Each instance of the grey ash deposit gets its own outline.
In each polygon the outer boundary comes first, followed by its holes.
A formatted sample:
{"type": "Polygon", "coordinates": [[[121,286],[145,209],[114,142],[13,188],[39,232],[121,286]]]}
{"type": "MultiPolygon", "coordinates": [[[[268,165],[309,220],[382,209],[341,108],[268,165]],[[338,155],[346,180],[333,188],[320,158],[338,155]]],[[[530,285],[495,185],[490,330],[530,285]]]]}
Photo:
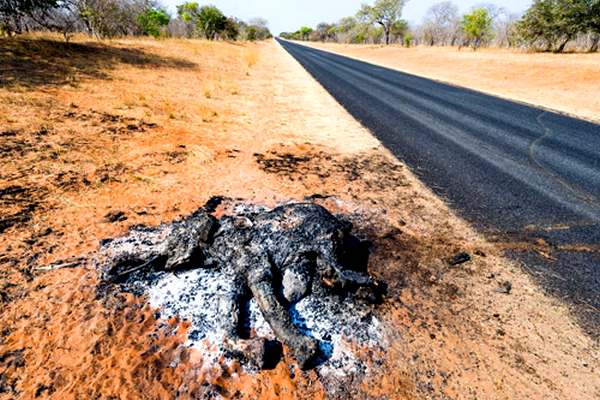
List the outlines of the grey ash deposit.
{"type": "Polygon", "coordinates": [[[320,375],[339,378],[366,374],[367,362],[352,349],[383,350],[383,330],[372,311],[382,300],[384,285],[368,275],[369,244],[352,235],[352,223],[335,216],[319,205],[309,203],[284,205],[271,210],[239,203],[231,214],[218,219],[211,214],[215,201],[182,220],[155,227],[133,227],[127,236],[102,242],[97,261],[105,283],[147,295],[151,304],[160,309],[163,316],[176,316],[190,321],[189,345],[203,350],[207,365],[223,356],[240,361],[247,370],[273,367],[280,359],[281,344],[286,345],[293,360],[303,369],[317,368],[320,375]]]}

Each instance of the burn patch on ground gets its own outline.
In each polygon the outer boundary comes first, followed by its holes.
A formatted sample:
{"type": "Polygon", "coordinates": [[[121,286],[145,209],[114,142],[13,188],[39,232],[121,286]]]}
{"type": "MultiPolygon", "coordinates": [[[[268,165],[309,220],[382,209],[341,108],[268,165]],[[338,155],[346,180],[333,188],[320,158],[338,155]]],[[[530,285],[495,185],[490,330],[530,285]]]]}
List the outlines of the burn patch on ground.
{"type": "Polygon", "coordinates": [[[60,115],[53,117],[58,120],[67,119],[81,121],[85,125],[93,127],[100,127],[103,134],[116,135],[123,135],[138,132],[146,132],[147,130],[157,128],[157,124],[135,118],[107,112],[102,112],[91,109],[87,111],[79,111],[77,107],[72,105],[70,110],[64,112],[60,115]]]}
{"type": "MultiPolygon", "coordinates": [[[[165,317],[177,316],[190,321],[188,340],[189,346],[201,349],[206,364],[217,363],[222,357],[240,362],[248,372],[271,367],[278,362],[278,343],[284,344],[291,358],[303,369],[317,369],[320,374],[343,384],[366,374],[370,362],[359,357],[353,349],[368,349],[371,354],[379,353],[384,347],[384,333],[374,312],[385,292],[385,285],[368,274],[369,244],[352,234],[352,223],[335,216],[319,205],[303,203],[284,205],[271,210],[247,204],[238,204],[232,207],[233,213],[217,219],[204,208],[181,220],[154,228],[134,227],[126,237],[103,241],[97,260],[108,297],[112,289],[132,291],[138,294],[146,294],[151,304],[160,308],[165,317]]],[[[209,202],[208,210],[214,210],[214,202],[209,202]]]]}
{"type": "MultiPolygon", "coordinates": [[[[116,152],[120,145],[120,136],[125,137],[146,132],[157,127],[156,124],[137,119],[109,113],[92,110],[83,111],[72,104],[67,110],[58,108],[52,111],[47,120],[47,124],[31,129],[11,129],[0,132],[0,234],[11,227],[21,227],[27,225],[36,213],[54,208],[62,193],[79,191],[83,188],[100,186],[113,182],[121,182],[125,176],[135,172],[133,168],[111,158],[110,154],[116,152]],[[99,139],[105,144],[97,147],[101,155],[91,155],[88,149],[91,143],[99,139]],[[82,129],[87,135],[72,134],[72,127],[67,124],[80,124],[82,129]],[[86,164],[94,167],[87,174],[81,167],[86,164]]],[[[185,161],[185,154],[171,152],[162,156],[162,161],[165,165],[185,161]]]]}
{"type": "Polygon", "coordinates": [[[34,213],[39,206],[39,203],[36,199],[38,191],[33,189],[17,185],[10,185],[0,189],[0,234],[14,226],[18,226],[29,222],[32,218],[34,213]]]}
{"type": "Polygon", "coordinates": [[[269,174],[275,174],[290,180],[303,182],[307,186],[311,184],[311,179],[315,178],[323,182],[334,176],[340,176],[350,183],[360,181],[368,191],[386,191],[391,187],[408,186],[408,181],[403,175],[403,166],[380,154],[370,154],[351,156],[342,156],[313,148],[307,151],[300,151],[283,146],[265,153],[253,154],[261,170],[269,174]]]}

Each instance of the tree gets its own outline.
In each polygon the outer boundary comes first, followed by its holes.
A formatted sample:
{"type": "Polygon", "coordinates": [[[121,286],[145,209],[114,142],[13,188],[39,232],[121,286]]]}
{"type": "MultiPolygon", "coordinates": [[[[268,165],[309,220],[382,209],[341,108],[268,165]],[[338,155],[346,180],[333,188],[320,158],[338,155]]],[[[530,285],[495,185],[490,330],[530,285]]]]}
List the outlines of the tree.
{"type": "MultiPolygon", "coordinates": [[[[187,2],[177,6],[177,11],[180,19],[186,23],[192,29],[209,40],[215,40],[219,34],[223,34],[226,30],[231,28],[228,24],[227,18],[216,6],[204,6],[200,7],[197,2],[187,2]]],[[[225,36],[229,35],[232,32],[226,32],[225,36]]]]}
{"type": "Polygon", "coordinates": [[[409,29],[408,22],[404,20],[399,20],[392,24],[392,25],[390,29],[390,36],[394,38],[394,41],[402,43],[405,35],[407,34],[409,29]]]}
{"type": "Polygon", "coordinates": [[[9,34],[13,32],[20,33],[23,29],[23,17],[31,17],[36,14],[44,13],[59,6],[59,0],[0,0],[0,31],[4,31],[9,34]]]}
{"type": "Polygon", "coordinates": [[[483,44],[485,40],[492,36],[492,19],[488,11],[482,7],[473,9],[470,13],[464,15],[461,24],[464,33],[467,39],[474,49],[478,48],[483,44]]]}
{"type": "Polygon", "coordinates": [[[322,42],[331,40],[335,39],[335,32],[334,25],[327,23],[322,23],[318,24],[315,30],[315,31],[318,36],[317,35],[317,40],[322,41],[322,42]]]}
{"type": "Polygon", "coordinates": [[[161,28],[168,25],[170,21],[170,17],[168,13],[163,9],[153,7],[146,10],[138,16],[138,22],[140,26],[144,33],[152,36],[156,38],[160,36],[161,32],[161,28]]]}
{"type": "Polygon", "coordinates": [[[126,35],[139,35],[144,33],[139,24],[138,17],[149,8],[149,2],[146,0],[72,0],[82,22],[89,33],[94,35],[99,38],[107,38],[126,35]]]}
{"type": "Polygon", "coordinates": [[[334,25],[333,29],[335,33],[337,39],[343,42],[351,42],[355,32],[359,24],[355,17],[346,17],[341,19],[338,23],[334,25]]]}
{"type": "Polygon", "coordinates": [[[0,14],[5,15],[15,15],[13,16],[30,14],[30,13],[41,10],[47,10],[56,7],[58,4],[58,0],[2,0],[0,3],[0,14]]]}
{"type": "Polygon", "coordinates": [[[436,44],[447,44],[454,45],[458,36],[458,29],[460,24],[460,20],[458,12],[458,7],[449,0],[433,5],[427,12],[423,26],[423,32],[426,42],[432,46],[436,44]]]}
{"type": "Polygon", "coordinates": [[[518,14],[514,14],[503,8],[494,21],[494,28],[496,43],[497,45],[502,46],[513,47],[517,41],[518,37],[516,28],[520,17],[518,14]]]}
{"type": "Polygon", "coordinates": [[[222,33],[225,39],[230,40],[235,40],[239,37],[241,28],[242,26],[242,22],[232,17],[226,18],[224,29],[222,33]]]}
{"type": "Polygon", "coordinates": [[[258,32],[257,28],[253,26],[248,26],[245,32],[246,33],[245,36],[246,40],[250,41],[254,41],[258,40],[258,32]]]}
{"type": "Polygon", "coordinates": [[[546,51],[550,51],[554,46],[557,39],[556,14],[555,10],[556,6],[556,0],[535,0],[532,6],[526,12],[517,27],[521,39],[530,45],[534,45],[538,42],[543,42],[545,46],[546,51]]]}
{"type": "Polygon", "coordinates": [[[300,35],[301,39],[305,41],[308,40],[309,37],[313,30],[312,28],[306,26],[302,26],[299,30],[298,32],[300,35]]]}
{"type": "Polygon", "coordinates": [[[590,5],[590,13],[587,27],[592,35],[592,43],[590,48],[590,52],[594,52],[598,51],[600,43],[600,0],[592,0],[589,2],[593,4],[590,5]]]}
{"type": "Polygon", "coordinates": [[[248,22],[243,24],[242,28],[243,32],[242,35],[245,40],[253,41],[260,40],[265,40],[273,37],[268,27],[268,21],[263,18],[252,18],[248,22]]]}
{"type": "Polygon", "coordinates": [[[217,35],[225,30],[227,18],[224,15],[216,6],[204,6],[200,8],[197,18],[196,24],[207,40],[212,40],[216,39],[217,35]]]}
{"type": "Polygon", "coordinates": [[[188,22],[193,22],[197,17],[199,13],[199,6],[197,2],[187,2],[176,6],[178,15],[183,21],[188,22]]]}
{"type": "Polygon", "coordinates": [[[591,8],[591,0],[562,0],[557,2],[558,7],[555,8],[556,18],[556,26],[560,39],[559,46],[556,50],[556,52],[561,52],[565,50],[566,45],[580,33],[584,32],[589,28],[588,19],[591,8]]]}
{"type": "Polygon", "coordinates": [[[393,25],[401,16],[406,0],[376,0],[375,4],[371,6],[363,4],[361,9],[357,15],[359,19],[371,24],[378,24],[382,27],[384,39],[386,45],[390,44],[390,33],[393,25]]]}
{"type": "Polygon", "coordinates": [[[193,36],[197,30],[197,26],[196,24],[200,8],[198,2],[186,2],[177,6],[177,13],[180,21],[184,24],[185,30],[185,34],[188,38],[193,36]]]}
{"type": "Polygon", "coordinates": [[[546,51],[562,52],[568,43],[579,34],[590,32],[600,33],[598,22],[594,17],[595,11],[597,16],[600,11],[600,0],[535,0],[518,24],[518,31],[520,36],[527,44],[534,46],[541,41],[546,51]],[[596,28],[594,31],[594,21],[596,21],[596,28]]]}

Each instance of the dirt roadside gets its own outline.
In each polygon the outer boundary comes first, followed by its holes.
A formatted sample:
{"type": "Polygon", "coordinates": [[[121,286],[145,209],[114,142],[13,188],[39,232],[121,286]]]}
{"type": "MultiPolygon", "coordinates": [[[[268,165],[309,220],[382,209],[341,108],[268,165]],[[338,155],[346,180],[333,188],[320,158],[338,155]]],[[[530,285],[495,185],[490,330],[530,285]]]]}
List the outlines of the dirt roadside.
{"type": "MultiPolygon", "coordinates": [[[[273,42],[254,45],[169,41],[123,41],[101,47],[107,61],[94,71],[74,62],[94,44],[78,43],[69,62],[55,57],[52,64],[59,73],[27,80],[15,72],[14,79],[0,85],[0,142],[5,150],[2,161],[2,219],[8,225],[1,235],[0,398],[192,398],[217,394],[227,398],[317,398],[321,397],[469,399],[564,398],[591,399],[600,397],[600,348],[580,331],[560,302],[546,297],[524,273],[457,218],[333,100],[286,52],[273,42]],[[215,194],[270,205],[317,194],[326,208],[355,216],[355,226],[375,244],[369,268],[390,285],[388,300],[379,312],[390,344],[382,362],[360,386],[360,393],[331,393],[315,373],[291,374],[285,363],[253,377],[236,370],[209,372],[194,363],[193,355],[181,349],[186,322],[159,320],[142,299],[124,295],[107,304],[96,296],[97,273],[91,266],[42,271],[37,267],[94,251],[100,239],[123,234],[131,224],[157,224],[194,211],[215,194]],[[452,267],[447,260],[460,252],[470,253],[473,261],[452,267]]],[[[25,46],[50,49],[35,40],[25,46]]],[[[26,65],[14,62],[11,73],[26,65]]],[[[28,51],[11,47],[11,55],[28,51]]],[[[2,42],[3,57],[9,44],[2,42]]]]}
{"type": "Polygon", "coordinates": [[[427,47],[421,46],[410,48],[395,46],[356,45],[325,43],[301,42],[301,44],[390,68],[505,98],[538,106],[595,122],[600,122],[600,101],[596,94],[600,89],[600,54],[586,54],[582,53],[570,54],[530,53],[500,49],[481,49],[475,52],[467,48],[460,50],[454,47],[427,47]]]}

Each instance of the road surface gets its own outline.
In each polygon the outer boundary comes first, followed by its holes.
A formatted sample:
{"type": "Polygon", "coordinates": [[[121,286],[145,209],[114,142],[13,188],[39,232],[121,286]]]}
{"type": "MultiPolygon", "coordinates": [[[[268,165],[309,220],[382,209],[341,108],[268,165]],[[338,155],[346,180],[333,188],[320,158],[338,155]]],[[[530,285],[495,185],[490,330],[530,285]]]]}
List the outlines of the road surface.
{"type": "Polygon", "coordinates": [[[382,143],[438,195],[446,199],[455,210],[494,241],[528,243],[528,251],[509,251],[508,255],[519,260],[548,292],[569,302],[585,330],[593,336],[600,337],[600,126],[588,122],[470,90],[449,85],[285,41],[278,41],[294,57],[358,120],[375,134],[382,143]]]}

